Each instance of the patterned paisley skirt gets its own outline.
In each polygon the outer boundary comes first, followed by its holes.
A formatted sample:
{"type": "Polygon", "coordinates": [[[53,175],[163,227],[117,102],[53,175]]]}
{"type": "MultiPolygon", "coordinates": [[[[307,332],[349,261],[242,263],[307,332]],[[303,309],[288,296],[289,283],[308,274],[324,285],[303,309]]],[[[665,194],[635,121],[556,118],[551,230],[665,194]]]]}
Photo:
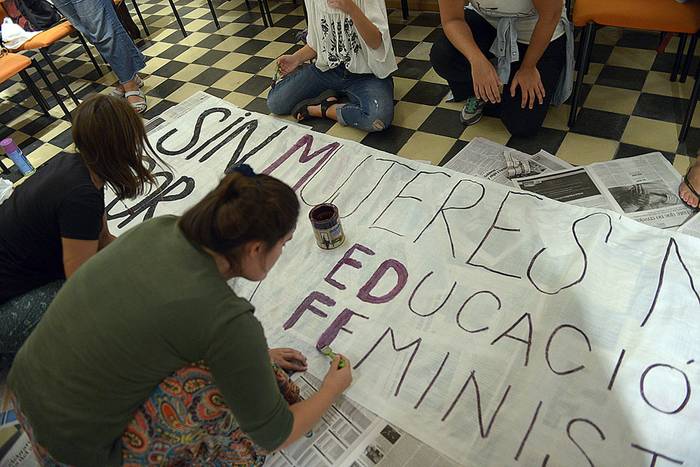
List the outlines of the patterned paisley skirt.
{"type": "MultiPolygon", "coordinates": [[[[233,415],[213,381],[212,374],[204,364],[200,363],[181,369],[163,381],[137,411],[122,435],[123,455],[123,465],[131,467],[147,465],[170,466],[180,465],[209,466],[259,466],[263,464],[266,452],[258,446],[239,428],[233,415]]],[[[65,466],[51,457],[47,450],[34,441],[31,427],[16,404],[18,420],[30,438],[36,455],[40,463],[45,466],[65,466]]],[[[300,400],[299,389],[282,370],[274,366],[275,373],[280,390],[287,401],[292,404],[300,400]]]]}

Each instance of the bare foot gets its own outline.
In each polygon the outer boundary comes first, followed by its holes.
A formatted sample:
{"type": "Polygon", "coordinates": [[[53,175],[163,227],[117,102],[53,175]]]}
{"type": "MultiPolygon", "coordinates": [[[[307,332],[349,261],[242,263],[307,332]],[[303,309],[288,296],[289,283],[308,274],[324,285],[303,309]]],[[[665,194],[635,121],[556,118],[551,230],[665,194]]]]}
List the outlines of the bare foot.
{"type": "Polygon", "coordinates": [[[700,188],[700,166],[696,161],[689,170],[687,176],[688,181],[690,182],[691,187],[684,181],[680,184],[679,193],[680,198],[689,206],[696,209],[700,203],[700,199],[697,194],[697,192],[700,188]]]}

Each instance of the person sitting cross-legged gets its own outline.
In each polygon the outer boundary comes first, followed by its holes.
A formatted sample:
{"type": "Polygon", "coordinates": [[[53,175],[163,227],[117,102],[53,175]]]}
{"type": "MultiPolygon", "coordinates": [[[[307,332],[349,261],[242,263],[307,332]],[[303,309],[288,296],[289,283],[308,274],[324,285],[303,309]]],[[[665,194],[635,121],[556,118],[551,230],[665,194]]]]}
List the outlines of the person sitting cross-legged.
{"type": "Polygon", "coordinates": [[[280,56],[277,61],[279,72],[284,78],[274,84],[268,95],[267,106],[272,113],[280,115],[291,115],[300,122],[313,117],[327,118],[348,126],[371,132],[381,131],[389,127],[393,118],[393,82],[390,75],[397,67],[389,31],[385,0],[307,0],[306,4],[308,15],[308,44],[293,54],[280,56]],[[313,65],[304,63],[315,58],[313,65]]]}

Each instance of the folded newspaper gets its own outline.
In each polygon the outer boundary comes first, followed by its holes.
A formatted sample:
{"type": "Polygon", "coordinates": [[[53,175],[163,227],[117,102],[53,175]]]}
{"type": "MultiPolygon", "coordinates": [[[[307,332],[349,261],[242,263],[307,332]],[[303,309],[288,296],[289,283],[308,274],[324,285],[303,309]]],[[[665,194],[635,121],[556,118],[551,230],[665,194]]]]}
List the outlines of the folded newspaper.
{"type": "Polygon", "coordinates": [[[532,156],[482,138],[475,138],[452,159],[445,166],[466,174],[475,175],[509,186],[513,186],[563,202],[593,208],[608,209],[654,227],[669,229],[678,228],[695,213],[684,204],[677,194],[681,177],[665,157],[659,152],[591,164],[584,167],[575,167],[543,150],[532,156]],[[517,178],[510,177],[508,160],[514,157],[529,163],[530,175],[517,178]]]}

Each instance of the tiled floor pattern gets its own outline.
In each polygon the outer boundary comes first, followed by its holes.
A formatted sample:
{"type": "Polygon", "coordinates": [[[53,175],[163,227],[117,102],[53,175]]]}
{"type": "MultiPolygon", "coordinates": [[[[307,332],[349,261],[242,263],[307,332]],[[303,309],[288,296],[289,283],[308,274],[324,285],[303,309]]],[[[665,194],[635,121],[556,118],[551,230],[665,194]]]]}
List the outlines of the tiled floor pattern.
{"type": "MultiPolygon", "coordinates": [[[[498,119],[486,117],[477,125],[466,128],[458,120],[459,104],[445,102],[448,87],[429,65],[429,53],[432,43],[441,32],[438,14],[413,12],[408,21],[402,19],[400,11],[390,11],[389,17],[395,52],[401,63],[394,75],[396,108],[393,126],[385,132],[369,134],[328,121],[319,120],[312,122],[315,130],[352,140],[405,157],[443,163],[475,136],[482,136],[532,154],[542,148],[577,165],[660,150],[683,172],[700,145],[700,111],[696,115],[686,143],[679,146],[677,138],[693,81],[692,76],[685,84],[669,82],[677,39],[673,40],[664,54],[657,54],[658,34],[604,29],[598,32],[591,66],[586,78],[584,107],[574,128],[567,128],[568,104],[552,109],[537,137],[526,139],[511,137],[498,119]]],[[[168,3],[164,0],[138,0],[152,35],[136,43],[148,58],[144,74],[149,105],[146,117],[151,118],[201,89],[252,111],[268,113],[265,100],[274,71],[274,59],[281,54],[292,52],[301,46],[296,40],[297,33],[305,28],[303,8],[288,2],[270,1],[275,27],[264,28],[255,1],[249,12],[242,0],[215,1],[222,28],[216,31],[205,0],[179,0],[175,2],[189,34],[182,36],[168,3]]],[[[71,146],[70,125],[66,120],[45,117],[37,111],[34,100],[21,82],[10,81],[0,85],[0,137],[13,136],[36,166],[71,146]]],[[[94,92],[108,92],[116,79],[112,73],[99,77],[76,41],[57,44],[51,53],[80,98],[94,92]]],[[[57,106],[50,112],[56,117],[63,116],[57,106]]],[[[14,168],[11,179],[19,178],[14,168]]]]}

